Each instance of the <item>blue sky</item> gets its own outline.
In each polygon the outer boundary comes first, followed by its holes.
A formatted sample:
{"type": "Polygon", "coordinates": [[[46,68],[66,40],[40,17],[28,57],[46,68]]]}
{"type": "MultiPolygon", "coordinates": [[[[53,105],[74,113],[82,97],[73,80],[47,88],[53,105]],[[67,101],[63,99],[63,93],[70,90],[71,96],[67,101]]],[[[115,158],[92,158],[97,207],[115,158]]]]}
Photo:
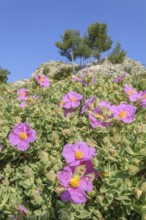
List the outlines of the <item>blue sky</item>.
{"type": "Polygon", "coordinates": [[[55,45],[55,42],[60,40],[60,36],[64,34],[64,30],[68,29],[79,30],[82,36],[87,31],[87,27],[91,24],[97,22],[103,23],[104,21],[108,26],[108,33],[114,41],[113,48],[118,40],[121,44],[122,48],[127,51],[127,56],[135,60],[137,60],[146,65],[146,0],[75,0],[27,0],[0,0],[0,67],[8,69],[11,73],[9,76],[9,82],[10,82],[22,79],[28,79],[36,68],[42,63],[52,60],[56,60],[67,61],[66,58],[59,56],[58,49],[55,45]]]}

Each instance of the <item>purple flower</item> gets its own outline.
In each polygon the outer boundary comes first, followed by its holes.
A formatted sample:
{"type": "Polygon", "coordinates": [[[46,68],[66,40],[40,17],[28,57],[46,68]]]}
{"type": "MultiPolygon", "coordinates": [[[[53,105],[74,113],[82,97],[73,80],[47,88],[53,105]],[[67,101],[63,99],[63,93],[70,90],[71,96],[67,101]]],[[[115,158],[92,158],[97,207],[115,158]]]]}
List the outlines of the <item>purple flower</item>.
{"type": "Polygon", "coordinates": [[[77,108],[80,104],[80,99],[81,101],[83,97],[81,97],[83,96],[73,91],[70,92],[68,92],[63,98],[60,104],[60,106],[64,108],[65,109],[73,109],[77,108]]]}
{"type": "Polygon", "coordinates": [[[116,83],[117,83],[123,80],[127,74],[125,73],[122,74],[122,75],[115,78],[114,81],[116,83]]]}
{"type": "Polygon", "coordinates": [[[141,104],[142,108],[146,108],[146,89],[143,93],[143,91],[139,92],[140,96],[141,104]]]}
{"type": "Polygon", "coordinates": [[[103,101],[99,103],[99,107],[97,107],[91,112],[89,112],[88,116],[90,120],[91,126],[94,128],[98,128],[98,126],[102,126],[107,128],[108,127],[111,125],[111,122],[107,121],[112,118],[113,118],[113,116],[111,112],[111,107],[110,103],[106,101],[103,101]],[[105,115],[103,112],[103,107],[105,110],[110,115],[105,115]]]}
{"type": "Polygon", "coordinates": [[[136,102],[140,97],[140,95],[134,88],[130,87],[126,84],[124,86],[124,90],[128,96],[130,101],[132,102],[136,102]]]}
{"type": "Polygon", "coordinates": [[[18,150],[22,151],[26,151],[29,147],[29,143],[31,143],[35,141],[36,139],[36,132],[35,130],[30,128],[29,124],[26,122],[17,124],[13,127],[12,131],[9,135],[9,141],[12,146],[16,146],[18,150]]]}
{"type": "Polygon", "coordinates": [[[25,206],[21,205],[18,207],[19,212],[24,215],[27,215],[27,208],[26,210],[25,206]]]}
{"type": "Polygon", "coordinates": [[[105,101],[101,101],[99,104],[100,106],[106,108],[107,110],[111,110],[111,106],[109,102],[105,101]]]}
{"type": "Polygon", "coordinates": [[[85,78],[87,74],[88,68],[84,68],[83,71],[82,75],[81,73],[80,76],[83,78],[85,78]]]}
{"type": "Polygon", "coordinates": [[[92,77],[92,84],[95,84],[96,83],[96,79],[93,75],[92,77]]]}
{"type": "Polygon", "coordinates": [[[26,101],[22,101],[20,105],[20,108],[25,108],[26,105],[26,101]]]}
{"type": "Polygon", "coordinates": [[[37,100],[39,97],[39,95],[35,94],[33,97],[33,99],[37,100]]]}
{"type": "Polygon", "coordinates": [[[67,115],[69,115],[71,113],[75,112],[75,110],[73,109],[65,109],[64,112],[64,116],[66,119],[67,115]]]}
{"type": "Polygon", "coordinates": [[[87,199],[86,200],[86,195],[85,191],[88,192],[92,191],[93,187],[92,183],[92,179],[91,176],[87,175],[80,176],[74,173],[72,168],[68,166],[63,169],[63,170],[58,172],[58,179],[61,185],[62,186],[66,189],[65,190],[62,194],[61,197],[62,201],[67,202],[67,201],[71,201],[71,202],[76,204],[85,203],[87,199]]]}
{"type": "Polygon", "coordinates": [[[35,77],[34,77],[36,81],[37,81],[40,86],[48,88],[50,86],[50,82],[46,75],[42,74],[38,74],[40,75],[35,75],[35,77]]]}
{"type": "Polygon", "coordinates": [[[91,104],[96,98],[96,96],[93,96],[89,98],[90,99],[85,100],[85,103],[83,107],[82,106],[81,114],[82,114],[89,108],[91,104]]]}
{"type": "Polygon", "coordinates": [[[133,106],[126,103],[122,104],[121,104],[117,106],[112,106],[111,108],[113,115],[125,123],[131,123],[134,119],[135,113],[137,108],[133,106]]]}
{"type": "Polygon", "coordinates": [[[17,91],[17,96],[18,94],[17,100],[27,100],[28,98],[28,94],[25,88],[23,88],[17,91]]]}
{"type": "Polygon", "coordinates": [[[91,160],[95,155],[96,153],[95,148],[88,147],[87,143],[80,141],[76,142],[73,146],[73,144],[66,144],[63,149],[62,155],[65,159],[67,163],[72,165],[74,166],[79,165],[81,161],[91,160]]]}
{"type": "Polygon", "coordinates": [[[76,81],[81,82],[82,80],[80,77],[76,76],[72,76],[72,79],[76,81]]]}

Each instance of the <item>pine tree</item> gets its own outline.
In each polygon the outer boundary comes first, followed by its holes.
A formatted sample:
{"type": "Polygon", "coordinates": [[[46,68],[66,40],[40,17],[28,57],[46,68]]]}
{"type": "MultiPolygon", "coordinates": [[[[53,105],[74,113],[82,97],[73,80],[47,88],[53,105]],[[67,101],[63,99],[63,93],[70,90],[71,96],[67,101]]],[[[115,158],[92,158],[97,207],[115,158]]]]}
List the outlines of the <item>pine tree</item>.
{"type": "Polygon", "coordinates": [[[121,45],[118,41],[115,47],[111,53],[109,54],[108,59],[109,60],[114,64],[116,63],[119,64],[117,63],[122,63],[126,56],[126,50],[125,52],[122,48],[121,50],[121,45]]]}
{"type": "Polygon", "coordinates": [[[0,83],[6,83],[8,79],[8,75],[11,73],[6,69],[2,69],[4,68],[0,67],[0,83]]]}
{"type": "Polygon", "coordinates": [[[64,34],[65,35],[61,36],[62,42],[59,41],[54,44],[61,50],[59,52],[61,56],[65,56],[69,61],[72,61],[73,67],[73,72],[74,70],[74,61],[75,61],[77,57],[77,52],[76,54],[78,44],[80,37],[80,32],[77,30],[65,30],[64,34]]]}
{"type": "Polygon", "coordinates": [[[86,37],[81,38],[79,39],[77,48],[76,53],[76,55],[79,59],[80,57],[80,65],[82,65],[84,60],[90,57],[91,56],[91,52],[92,52],[91,48],[88,46],[86,37]]]}
{"type": "Polygon", "coordinates": [[[108,36],[107,24],[105,23],[99,24],[101,23],[92,23],[88,28],[87,38],[87,42],[89,46],[92,50],[92,55],[100,61],[101,55],[104,52],[110,49],[112,45],[112,41],[111,37],[108,36]]]}

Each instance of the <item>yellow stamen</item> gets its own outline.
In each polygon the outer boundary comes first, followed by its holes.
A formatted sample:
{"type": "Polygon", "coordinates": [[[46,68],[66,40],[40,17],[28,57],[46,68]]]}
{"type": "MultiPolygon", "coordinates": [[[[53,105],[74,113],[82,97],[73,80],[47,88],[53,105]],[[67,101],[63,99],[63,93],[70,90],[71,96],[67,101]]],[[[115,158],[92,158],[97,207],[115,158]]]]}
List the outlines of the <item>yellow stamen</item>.
{"type": "Polygon", "coordinates": [[[25,96],[25,92],[21,92],[21,96],[25,96]]]}
{"type": "Polygon", "coordinates": [[[133,90],[131,90],[127,93],[130,95],[133,95],[134,94],[133,90]]]}
{"type": "Polygon", "coordinates": [[[25,132],[21,132],[20,135],[19,135],[22,140],[25,140],[27,138],[27,134],[25,132]]]}
{"type": "Polygon", "coordinates": [[[73,103],[75,101],[75,97],[71,97],[70,99],[73,103]]]}
{"type": "Polygon", "coordinates": [[[42,77],[39,78],[41,82],[44,82],[44,78],[42,77]]]}
{"type": "Polygon", "coordinates": [[[125,118],[127,114],[125,111],[121,111],[119,115],[121,118],[125,118]]]}
{"type": "Polygon", "coordinates": [[[80,185],[80,180],[79,176],[74,176],[74,177],[70,179],[70,183],[71,187],[76,188],[80,185]]]}
{"type": "Polygon", "coordinates": [[[81,159],[83,156],[82,152],[79,150],[75,152],[75,158],[77,159],[81,159]]]}

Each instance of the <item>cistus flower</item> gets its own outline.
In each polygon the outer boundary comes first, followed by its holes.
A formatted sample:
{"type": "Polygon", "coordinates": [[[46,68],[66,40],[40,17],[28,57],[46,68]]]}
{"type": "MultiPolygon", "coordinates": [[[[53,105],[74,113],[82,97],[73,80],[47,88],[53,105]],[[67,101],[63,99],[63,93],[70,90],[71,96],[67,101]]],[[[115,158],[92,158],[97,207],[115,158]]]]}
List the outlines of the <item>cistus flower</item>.
{"type": "Polygon", "coordinates": [[[75,174],[71,168],[71,167],[68,166],[63,169],[63,170],[58,172],[58,176],[57,176],[60,183],[65,189],[61,196],[62,201],[65,202],[70,201],[75,204],[85,203],[87,200],[85,191],[86,192],[91,192],[93,188],[92,182],[92,178],[90,175],[86,175],[80,176],[77,174],[75,174]]]}
{"type": "Polygon", "coordinates": [[[76,76],[72,76],[72,79],[76,81],[81,82],[82,80],[80,77],[76,76]]]}
{"type": "Polygon", "coordinates": [[[39,95],[35,94],[33,97],[33,99],[37,100],[39,97],[39,95]]]}
{"type": "Polygon", "coordinates": [[[111,109],[114,116],[115,117],[119,119],[125,123],[129,123],[133,122],[135,114],[137,108],[133,106],[126,103],[122,104],[121,104],[117,106],[112,106],[111,109]]]}
{"type": "Polygon", "coordinates": [[[26,89],[24,88],[21,89],[17,91],[17,96],[18,94],[17,100],[27,100],[28,98],[28,93],[26,89]]]}
{"type": "Polygon", "coordinates": [[[18,207],[19,212],[24,215],[27,215],[27,208],[26,210],[25,206],[21,205],[18,207]]]}
{"type": "Polygon", "coordinates": [[[146,89],[144,92],[140,92],[140,96],[141,104],[142,108],[146,108],[146,89]]]}
{"type": "Polygon", "coordinates": [[[82,106],[81,114],[83,114],[88,108],[89,110],[89,108],[96,98],[96,96],[93,96],[89,98],[90,99],[85,100],[85,103],[83,107],[82,106]]]}
{"type": "Polygon", "coordinates": [[[80,104],[80,102],[82,99],[83,98],[82,95],[79,94],[73,91],[69,92],[63,97],[63,98],[59,105],[61,105],[59,106],[65,109],[73,109],[77,108],[80,104]]]}
{"type": "Polygon", "coordinates": [[[26,104],[26,101],[22,101],[20,104],[20,108],[25,108],[26,104]]]}
{"type": "Polygon", "coordinates": [[[48,88],[50,86],[50,82],[46,75],[42,74],[37,74],[39,75],[35,75],[34,78],[38,83],[40,86],[48,88]]]}
{"type": "Polygon", "coordinates": [[[16,146],[17,149],[21,151],[25,151],[29,148],[29,144],[34,142],[36,139],[36,132],[35,130],[30,128],[29,124],[26,122],[22,123],[20,123],[15,125],[12,130],[12,131],[9,135],[9,141],[12,146],[16,146]]]}
{"type": "Polygon", "coordinates": [[[127,74],[125,73],[123,73],[123,74],[119,76],[114,79],[114,82],[117,83],[123,80],[127,74]]]}
{"type": "Polygon", "coordinates": [[[136,102],[140,97],[140,95],[134,88],[130,87],[126,84],[124,86],[124,90],[128,96],[130,101],[132,102],[136,102]]]}
{"type": "Polygon", "coordinates": [[[75,166],[80,164],[81,161],[85,161],[90,160],[94,157],[96,153],[95,148],[93,148],[89,147],[87,143],[85,142],[80,141],[76,142],[73,146],[73,144],[66,144],[63,149],[62,155],[65,159],[67,163],[75,166]]]}
{"type": "Polygon", "coordinates": [[[111,122],[109,120],[114,117],[113,116],[111,112],[111,107],[110,103],[106,101],[103,101],[99,103],[99,107],[96,107],[93,111],[89,112],[88,116],[92,127],[94,128],[98,128],[100,126],[106,127],[106,128],[110,126],[111,124],[111,122]],[[109,115],[105,115],[103,111],[104,108],[105,110],[108,114],[109,115]]]}
{"type": "Polygon", "coordinates": [[[66,117],[70,114],[76,111],[73,109],[64,109],[64,117],[66,117]]]}

